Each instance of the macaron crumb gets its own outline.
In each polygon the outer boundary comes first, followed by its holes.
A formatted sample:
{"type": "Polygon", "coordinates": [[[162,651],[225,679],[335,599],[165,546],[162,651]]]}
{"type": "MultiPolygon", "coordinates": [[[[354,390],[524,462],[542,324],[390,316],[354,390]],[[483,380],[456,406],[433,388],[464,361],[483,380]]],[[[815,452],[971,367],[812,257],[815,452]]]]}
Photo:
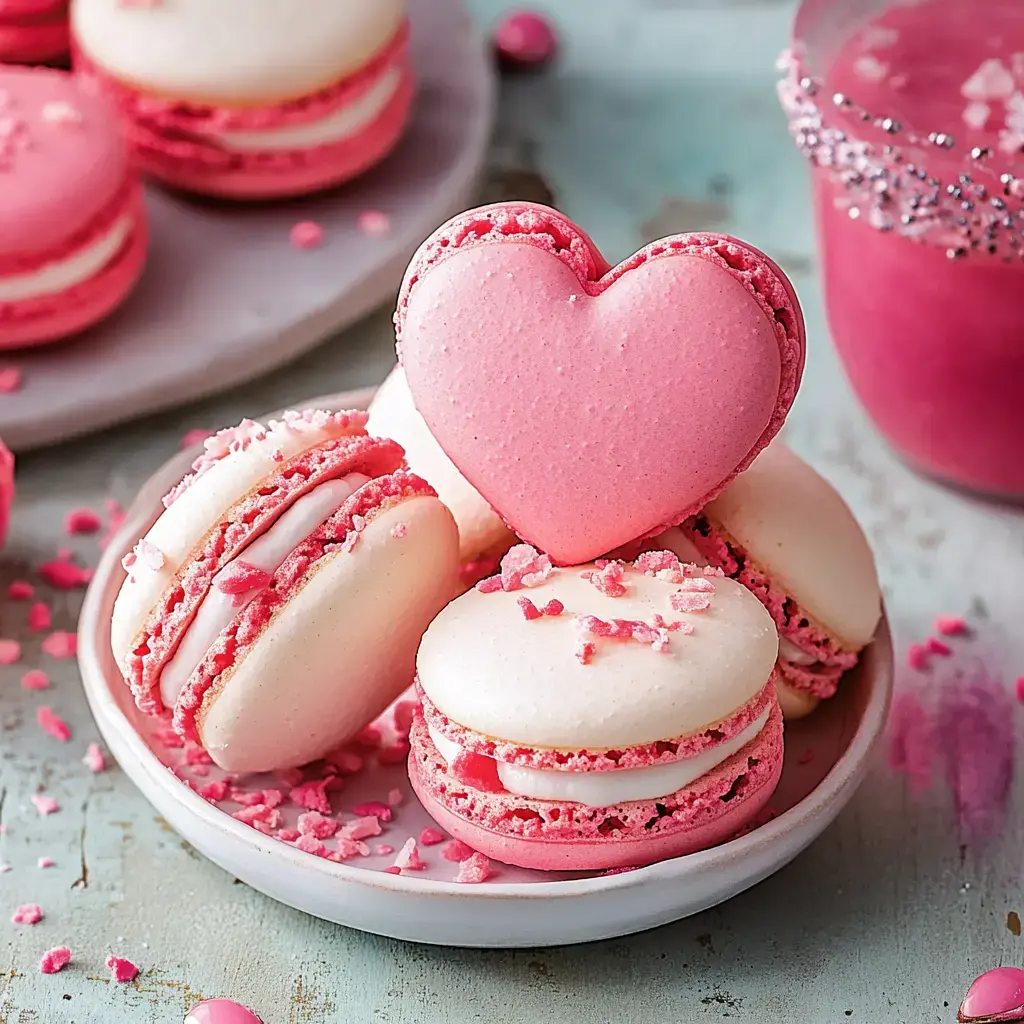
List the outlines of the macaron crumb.
{"type": "Polygon", "coordinates": [[[359,804],[352,808],[352,812],[359,817],[375,816],[381,821],[386,823],[391,821],[392,817],[392,806],[376,801],[370,801],[359,804]]]}
{"type": "Polygon", "coordinates": [[[71,730],[67,723],[48,706],[42,706],[37,709],[36,715],[37,723],[45,733],[61,742],[67,742],[72,736],[71,730]]]}
{"type": "Polygon", "coordinates": [[[926,645],[929,652],[938,656],[947,657],[953,655],[953,650],[951,646],[934,636],[929,636],[926,641],[926,645]]]}
{"type": "Polygon", "coordinates": [[[536,606],[532,600],[524,595],[517,598],[517,605],[521,610],[525,619],[531,621],[541,618],[544,613],[536,606]]]}
{"type": "Polygon", "coordinates": [[[70,536],[89,534],[93,534],[99,531],[103,526],[103,520],[95,511],[86,507],[81,507],[70,510],[65,519],[65,532],[70,536]]]}
{"type": "Polygon", "coordinates": [[[38,859],[37,866],[40,869],[48,869],[54,867],[57,862],[48,856],[43,856],[38,859]]]}
{"type": "Polygon", "coordinates": [[[393,866],[402,871],[408,870],[417,871],[425,869],[426,865],[420,857],[416,838],[410,837],[405,843],[395,859],[393,866]]]}
{"type": "Polygon", "coordinates": [[[20,925],[34,925],[40,922],[43,918],[44,914],[41,908],[38,904],[23,904],[16,909],[11,919],[13,924],[20,925]]]}
{"type": "Polygon", "coordinates": [[[46,672],[37,669],[33,669],[26,672],[21,679],[21,685],[24,690],[44,690],[49,688],[51,684],[50,679],[46,672]]]}
{"type": "Polygon", "coordinates": [[[128,983],[134,980],[139,974],[139,968],[127,959],[111,954],[106,961],[106,966],[110,970],[112,980],[118,983],[128,983]]]}
{"type": "Polygon", "coordinates": [[[87,768],[94,774],[102,773],[107,767],[105,755],[98,743],[93,742],[88,745],[83,761],[87,768]]]}
{"type": "Polygon", "coordinates": [[[69,560],[59,558],[41,565],[38,570],[43,579],[51,586],[60,590],[72,590],[86,586],[92,578],[93,569],[79,567],[69,560]]]}
{"type": "Polygon", "coordinates": [[[5,394],[12,394],[20,392],[23,380],[22,375],[20,370],[14,367],[5,367],[0,370],[0,393],[5,394]]]}
{"type": "Polygon", "coordinates": [[[479,884],[490,878],[493,873],[490,860],[480,852],[474,852],[470,857],[460,863],[459,869],[455,881],[464,884],[479,884]]]}
{"type": "Polygon", "coordinates": [[[594,570],[585,570],[580,573],[581,578],[588,580],[601,594],[613,598],[624,596],[629,588],[624,579],[624,567],[622,563],[615,561],[610,561],[601,568],[594,570]]]}
{"type": "Polygon", "coordinates": [[[42,974],[56,974],[63,970],[72,960],[72,952],[65,946],[59,946],[46,951],[41,957],[39,969],[42,974]]]}
{"type": "Polygon", "coordinates": [[[965,619],[959,616],[949,615],[940,615],[935,618],[934,628],[937,633],[943,636],[960,636],[966,634],[968,630],[965,619]]]}
{"type": "Polygon", "coordinates": [[[442,849],[441,853],[445,860],[456,863],[464,861],[471,857],[475,851],[465,843],[459,840],[453,839],[446,843],[442,849]]]}
{"type": "Polygon", "coordinates": [[[0,638],[0,665],[11,665],[16,663],[20,660],[21,654],[21,650],[20,643],[16,640],[9,638],[0,638]]]}
{"type": "Polygon", "coordinates": [[[389,791],[387,801],[389,807],[396,807],[401,805],[404,801],[404,795],[400,789],[394,788],[389,791]]]}
{"type": "Polygon", "coordinates": [[[291,801],[308,810],[318,811],[323,814],[328,815],[332,813],[330,802],[326,794],[326,787],[330,780],[328,777],[320,780],[313,780],[294,787],[289,792],[289,797],[291,801]]]}
{"type": "Polygon", "coordinates": [[[1024,703],[1024,674],[1023,676],[1018,677],[1015,684],[1015,691],[1017,699],[1022,703],[1024,703]]]}
{"type": "Polygon", "coordinates": [[[301,221],[293,225],[290,234],[290,241],[293,248],[300,250],[310,250],[318,248],[324,243],[325,233],[321,225],[313,221],[301,221]]]}
{"type": "Polygon", "coordinates": [[[927,645],[919,643],[912,643],[908,649],[907,654],[907,663],[910,668],[915,671],[923,671],[927,669],[929,665],[929,650],[927,645]]]}
{"type": "Polygon", "coordinates": [[[49,607],[43,601],[37,601],[32,604],[29,611],[27,624],[29,629],[34,632],[42,632],[50,629],[52,625],[52,619],[49,607]]]}
{"type": "Polygon", "coordinates": [[[388,234],[391,226],[390,221],[386,214],[375,210],[367,210],[360,213],[357,219],[357,227],[361,234],[368,237],[379,237],[388,234]]]}
{"type": "Polygon", "coordinates": [[[15,601],[27,601],[32,599],[34,595],[34,588],[32,584],[24,580],[14,580],[8,585],[7,595],[10,600],[15,601]]]}
{"type": "Polygon", "coordinates": [[[41,818],[60,811],[60,803],[54,798],[37,792],[30,797],[30,801],[36,809],[41,818]]]}
{"type": "Polygon", "coordinates": [[[419,841],[423,846],[432,846],[443,842],[445,838],[444,833],[433,827],[426,827],[420,832],[419,841]]]}
{"type": "MultiPolygon", "coordinates": [[[[388,844],[379,844],[375,849],[375,854],[381,856],[388,856],[394,853],[394,847],[388,844]]],[[[386,870],[390,873],[400,873],[400,869],[395,870],[390,868],[386,870]]]]}

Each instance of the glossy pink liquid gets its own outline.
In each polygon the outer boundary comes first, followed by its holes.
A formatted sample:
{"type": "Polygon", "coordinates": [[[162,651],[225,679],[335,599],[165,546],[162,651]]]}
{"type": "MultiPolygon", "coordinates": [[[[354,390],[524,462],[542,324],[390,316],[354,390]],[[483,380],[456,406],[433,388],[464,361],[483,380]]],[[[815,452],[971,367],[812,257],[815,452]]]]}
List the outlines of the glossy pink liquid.
{"type": "MultiPolygon", "coordinates": [[[[829,326],[854,388],[879,428],[909,461],[931,475],[978,491],[1016,498],[1024,497],[1024,256],[990,255],[983,247],[951,261],[946,250],[957,243],[940,236],[915,241],[897,229],[887,233],[872,228],[865,217],[851,219],[844,184],[829,169],[818,167],[813,173],[829,326]]],[[[846,39],[831,60],[821,61],[826,93],[841,92],[874,114],[893,117],[922,136],[936,130],[954,135],[956,147],[951,153],[932,147],[920,154],[930,173],[954,182],[969,148],[979,145],[993,150],[988,165],[997,183],[1001,172],[1024,174],[1019,147],[1006,125],[1019,101],[1024,118],[1024,0],[898,0],[846,39]],[[984,61],[994,58],[1013,76],[1016,98],[990,100],[988,121],[960,91],[984,61]]]]}

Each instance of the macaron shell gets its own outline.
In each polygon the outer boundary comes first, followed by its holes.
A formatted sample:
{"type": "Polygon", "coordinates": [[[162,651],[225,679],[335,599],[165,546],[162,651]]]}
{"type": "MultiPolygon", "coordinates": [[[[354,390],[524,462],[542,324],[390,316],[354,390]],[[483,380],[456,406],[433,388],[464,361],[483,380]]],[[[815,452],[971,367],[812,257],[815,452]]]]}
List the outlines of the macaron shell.
{"type": "Polygon", "coordinates": [[[179,100],[214,105],[261,106],[310,94],[356,72],[394,36],[404,18],[403,0],[303,0],[301,14],[297,14],[294,0],[169,0],[156,4],[126,4],[121,0],[72,0],[71,21],[76,44],[94,62],[121,81],[142,91],[179,100]]]}
{"type": "Polygon", "coordinates": [[[34,267],[41,259],[62,248],[107,208],[124,186],[128,172],[127,157],[112,107],[102,98],[85,93],[70,74],[49,69],[0,67],[0,118],[12,118],[17,126],[15,141],[6,160],[0,158],[0,275],[34,267]],[[72,112],[70,120],[53,116],[54,105],[72,112]]]}
{"type": "Polygon", "coordinates": [[[735,581],[717,577],[709,609],[690,613],[673,611],[669,599],[680,587],[634,571],[627,572],[628,593],[608,598],[581,576],[579,568],[555,570],[542,585],[516,591],[487,593],[471,590],[447,606],[432,623],[421,643],[417,664],[420,685],[435,706],[454,722],[488,736],[529,746],[568,750],[622,748],[685,736],[725,719],[761,691],[773,670],[778,650],[777,632],[769,614],[752,594],[735,581]],[[580,638],[575,615],[651,621],[655,614],[692,625],[693,634],[672,633],[665,653],[635,641],[593,638],[598,646],[589,664],[582,665],[574,653],[580,638]],[[538,607],[555,598],[564,603],[564,613],[528,621],[516,602],[525,595],[538,607]]]}
{"type": "Polygon", "coordinates": [[[822,700],[807,690],[798,689],[791,685],[779,674],[776,679],[776,690],[779,703],[785,721],[794,721],[805,717],[814,711],[822,700]]]}
{"type": "Polygon", "coordinates": [[[504,553],[515,540],[514,534],[506,527],[498,515],[460,473],[436,441],[414,405],[401,365],[395,367],[379,388],[369,407],[368,431],[376,436],[387,437],[396,441],[405,449],[407,462],[411,470],[431,484],[452,513],[459,528],[461,561],[472,561],[486,554],[495,555],[504,553]]]}
{"type": "Polygon", "coordinates": [[[233,1001],[225,999],[213,999],[203,1001],[192,1008],[185,1019],[184,1024],[262,1024],[262,1020],[245,1007],[233,1001]]]}
{"type": "Polygon", "coordinates": [[[69,32],[66,13],[62,12],[54,16],[54,20],[27,21],[5,20],[4,14],[0,11],[0,62],[32,64],[53,61],[66,57],[69,50],[69,32]]]}
{"type": "Polygon", "coordinates": [[[221,767],[229,771],[263,771],[309,763],[344,742],[387,706],[413,679],[416,648],[427,625],[453,594],[457,585],[458,533],[449,511],[435,498],[417,496],[391,506],[370,521],[351,552],[338,550],[325,557],[310,580],[293,596],[238,663],[223,674],[216,690],[207,696],[197,722],[204,747],[221,767]]]}
{"type": "Polygon", "coordinates": [[[821,626],[849,649],[858,650],[871,641],[881,615],[881,592],[871,549],[858,523],[835,489],[820,474],[778,441],[767,447],[744,473],[702,511],[705,518],[742,547],[753,562],[776,581],[821,626]]]}
{"type": "Polygon", "coordinates": [[[576,227],[553,211],[524,204],[505,204],[460,215],[427,241],[409,266],[396,314],[401,358],[416,406],[452,461],[518,534],[562,564],[578,563],[682,520],[720,491],[777,432],[795,395],[803,363],[803,323],[787,281],[763,255],[732,238],[692,235],[660,240],[598,278],[603,262],[576,227]]]}

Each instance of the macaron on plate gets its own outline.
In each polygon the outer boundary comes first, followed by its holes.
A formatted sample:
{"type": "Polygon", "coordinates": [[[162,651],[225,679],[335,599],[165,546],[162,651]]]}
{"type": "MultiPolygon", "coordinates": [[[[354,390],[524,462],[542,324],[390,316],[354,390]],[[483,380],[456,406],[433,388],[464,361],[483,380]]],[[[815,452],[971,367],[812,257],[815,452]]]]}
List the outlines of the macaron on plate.
{"type": "MultiPolygon", "coordinates": [[[[199,449],[173,458],[144,486],[96,572],[80,620],[79,655],[87,697],[110,751],[156,809],[186,840],[233,875],[279,901],[333,922],[408,940],[450,945],[516,947],[582,942],[640,931],[698,912],[737,894],[785,865],[822,832],[854,794],[885,720],[891,693],[891,643],[885,618],[834,696],[806,718],[786,723],[783,758],[775,687],[777,647],[769,611],[740,583],[709,569],[681,582],[643,561],[615,574],[593,565],[586,575],[546,563],[528,589],[486,584],[449,603],[427,632],[418,660],[423,712],[405,695],[336,756],[336,774],[305,778],[289,758],[261,745],[268,722],[254,720],[249,734],[218,732],[217,707],[246,685],[245,662],[260,648],[258,639],[211,704],[175,696],[176,681],[143,656],[134,699],[111,648],[111,619],[122,633],[140,635],[135,620],[153,594],[130,589],[117,614],[114,605],[126,582],[121,560],[169,512],[201,492],[201,475],[167,509],[160,500],[179,483],[199,449]],[[535,675],[523,668],[508,716],[495,724],[487,697],[508,667],[472,641],[485,621],[540,659],[535,675]],[[564,813],[586,816],[588,806],[614,804],[619,821],[591,820],[589,841],[570,850],[551,821],[536,825],[535,799],[556,800],[564,813]],[[169,719],[142,713],[135,704],[139,694],[193,708],[207,757],[169,733],[169,719]],[[710,674],[686,671],[711,655],[707,637],[717,631],[737,641],[714,686],[700,685],[710,674]],[[664,636],[633,632],[627,644],[608,642],[609,624],[650,619],[664,611],[664,636]],[[326,842],[348,852],[325,858],[320,837],[322,802],[347,824],[326,842]],[[452,788],[441,759],[463,765],[479,799],[467,802],[452,788]],[[568,771],[531,755],[549,743],[580,750],[568,771]],[[623,772],[585,756],[586,745],[620,744],[623,772]],[[257,760],[219,767],[218,736],[257,760]],[[555,657],[569,682],[553,694],[539,670],[555,657]],[[683,749],[675,741],[697,720],[718,723],[683,749]],[[586,637],[558,606],[588,613],[586,637]],[[607,842],[608,829],[634,828],[633,842],[607,842]],[[474,671],[475,688],[452,688],[456,673],[474,671]],[[501,772],[502,793],[489,792],[484,775],[501,772]],[[645,688],[643,701],[623,700],[631,686],[645,688]],[[484,734],[504,740],[495,750],[479,746],[484,734]],[[238,775],[251,766],[275,769],[261,774],[238,775]],[[658,796],[674,789],[671,808],[658,796]],[[467,861],[465,842],[480,852],[467,861]]],[[[316,442],[342,454],[326,475],[364,495],[395,474],[387,444],[345,436],[316,442]]],[[[372,396],[364,392],[316,400],[311,407],[336,411],[365,407],[372,396]]],[[[393,524],[378,537],[386,551],[416,539],[393,524]]],[[[352,511],[353,496],[338,495],[335,519],[352,511]]],[[[411,524],[408,508],[434,500],[421,492],[398,514],[411,524]]],[[[258,622],[257,598],[239,612],[258,622]]],[[[442,516],[429,529],[451,537],[442,516]]],[[[334,721],[335,738],[347,735],[346,723],[334,721]]],[[[145,545],[135,557],[157,563],[145,545]]]]}
{"type": "MultiPolygon", "coordinates": [[[[461,0],[407,0],[408,26],[392,33],[418,85],[418,98],[402,138],[385,160],[341,187],[281,203],[215,203],[147,184],[145,190],[152,239],[146,271],[126,303],[102,323],[54,350],[14,350],[4,360],[21,371],[22,387],[0,402],[0,434],[15,452],[53,442],[200,397],[270,371],[362,317],[393,295],[414,248],[437,224],[470,201],[484,160],[493,117],[495,75],[485,42],[472,27],[461,0]],[[302,249],[292,242],[293,228],[307,221],[323,229],[319,247],[302,249]]],[[[210,6],[200,1],[190,5],[84,5],[141,27],[181,9],[195,14],[210,6]]],[[[336,175],[357,169],[341,151],[321,172],[336,175]]],[[[4,251],[17,241],[9,231],[0,241],[0,290],[4,285],[4,251]]],[[[360,5],[347,3],[322,5],[341,14],[360,5]]],[[[0,293],[0,341],[4,331],[4,297],[0,293]]],[[[334,59],[334,49],[321,51],[321,66],[334,59]]],[[[74,141],[74,124],[59,127],[74,141]]],[[[374,10],[385,5],[369,0],[361,6],[374,10]]],[[[129,38],[128,56],[141,54],[129,38]]],[[[173,60],[162,71],[173,75],[177,66],[173,60]]],[[[18,239],[34,229],[27,222],[18,239]]],[[[146,44],[161,45],[159,33],[146,44]]],[[[109,39],[100,26],[100,44],[109,39]]]]}

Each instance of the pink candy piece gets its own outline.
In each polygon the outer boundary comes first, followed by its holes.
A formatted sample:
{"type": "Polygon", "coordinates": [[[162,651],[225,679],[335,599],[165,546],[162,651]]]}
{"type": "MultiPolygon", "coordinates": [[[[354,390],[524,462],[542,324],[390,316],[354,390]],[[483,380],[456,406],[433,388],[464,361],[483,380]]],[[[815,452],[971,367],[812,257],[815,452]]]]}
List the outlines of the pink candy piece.
{"type": "Polygon", "coordinates": [[[71,510],[65,520],[65,531],[70,535],[90,534],[98,532],[103,526],[103,520],[96,512],[91,509],[83,507],[71,510]]]}
{"type": "Polygon", "coordinates": [[[410,837],[403,846],[397,855],[393,866],[403,871],[408,870],[418,871],[423,870],[426,866],[420,857],[416,840],[410,837]]]}
{"type": "Polygon", "coordinates": [[[50,684],[50,678],[43,670],[34,669],[27,672],[22,676],[21,683],[22,688],[26,690],[44,690],[49,688],[50,684]]]}
{"type": "Polygon", "coordinates": [[[493,873],[489,859],[481,853],[474,852],[470,857],[460,863],[459,869],[455,882],[467,884],[478,884],[487,880],[493,873]]]}
{"type": "Polygon", "coordinates": [[[30,799],[41,817],[60,811],[60,805],[56,799],[39,793],[32,795],[30,799]]]}
{"type": "Polygon", "coordinates": [[[326,794],[326,788],[331,779],[321,779],[304,783],[291,789],[289,795],[290,799],[295,803],[309,810],[314,810],[326,815],[331,814],[332,810],[329,799],[326,794]]]}
{"type": "Polygon", "coordinates": [[[24,601],[31,600],[34,595],[34,587],[28,581],[20,580],[14,580],[9,584],[7,593],[10,600],[15,601],[24,601]]]}
{"type": "Polygon", "coordinates": [[[459,840],[451,840],[443,847],[441,852],[444,859],[453,862],[461,862],[466,860],[472,856],[474,852],[471,847],[459,840]]]}
{"type": "Polygon", "coordinates": [[[535,605],[531,599],[525,596],[520,596],[517,600],[517,604],[522,612],[524,617],[528,621],[532,621],[543,617],[543,612],[535,605]]]}
{"type": "Polygon", "coordinates": [[[233,1001],[225,999],[214,999],[201,1002],[191,1009],[183,1024],[263,1024],[260,1018],[245,1007],[233,1001]]]}
{"type": "Polygon", "coordinates": [[[49,735],[61,742],[67,742],[72,736],[70,727],[50,708],[46,706],[40,706],[36,713],[37,722],[41,729],[49,735]]]}
{"type": "Polygon", "coordinates": [[[371,801],[357,805],[352,809],[354,814],[358,816],[375,816],[385,823],[391,821],[392,817],[392,807],[378,801],[371,801]]]}
{"type": "Polygon", "coordinates": [[[480,581],[475,588],[484,594],[503,590],[507,592],[539,585],[547,579],[553,569],[550,557],[525,544],[519,544],[512,547],[501,560],[499,575],[480,581]]]}
{"type": "Polygon", "coordinates": [[[27,624],[29,629],[34,632],[41,632],[50,629],[52,624],[51,613],[49,608],[44,602],[35,602],[31,607],[29,611],[27,624]]]}
{"type": "Polygon", "coordinates": [[[131,961],[111,954],[106,961],[106,966],[110,970],[112,979],[118,983],[128,983],[135,979],[139,973],[139,969],[131,961]]]}
{"type": "Polygon", "coordinates": [[[949,615],[940,615],[935,619],[934,626],[937,633],[944,636],[958,636],[967,633],[967,626],[965,621],[962,617],[949,615]]]}
{"type": "Polygon", "coordinates": [[[537,67],[551,60],[557,51],[558,41],[553,27],[541,14],[526,10],[510,12],[498,25],[493,34],[493,45],[499,59],[503,65],[514,68],[537,67]]]}
{"type": "Polygon", "coordinates": [[[940,656],[950,656],[954,653],[952,647],[936,637],[930,636],[926,642],[927,650],[931,653],[940,656]]]}
{"type": "Polygon", "coordinates": [[[325,816],[317,811],[310,811],[298,817],[298,827],[301,834],[309,834],[320,840],[329,838],[337,832],[341,823],[334,819],[325,816]]]}
{"type": "Polygon", "coordinates": [[[545,604],[542,610],[544,615],[555,617],[562,614],[564,610],[564,604],[557,599],[552,599],[545,604]]]}
{"type": "Polygon", "coordinates": [[[1001,967],[984,973],[972,983],[958,1011],[957,1020],[963,1024],[970,1022],[1007,1022],[1024,1020],[1024,970],[1012,967],[1001,967]]]}
{"type": "Polygon", "coordinates": [[[375,210],[368,210],[360,213],[357,219],[357,228],[364,235],[370,237],[377,237],[385,235],[390,231],[390,221],[386,214],[375,210]]]}
{"type": "Polygon", "coordinates": [[[20,644],[17,640],[6,638],[0,639],[0,665],[10,665],[15,663],[20,660],[21,652],[20,644]]]}
{"type": "Polygon", "coordinates": [[[622,564],[612,561],[597,570],[587,570],[580,573],[581,577],[588,580],[600,593],[612,598],[626,595],[628,587],[624,580],[624,568],[622,564]]]}
{"type": "Polygon", "coordinates": [[[290,240],[293,247],[302,250],[309,250],[319,248],[323,243],[325,235],[324,230],[320,225],[312,221],[303,221],[295,224],[292,228],[290,234],[290,240]]]}
{"type": "Polygon", "coordinates": [[[62,631],[55,631],[43,641],[41,647],[44,652],[55,658],[62,659],[69,659],[75,657],[77,650],[77,638],[75,634],[62,631]]]}
{"type": "Polygon", "coordinates": [[[912,670],[921,671],[927,669],[929,652],[928,648],[925,644],[915,643],[910,645],[907,652],[907,664],[912,670]]]}
{"type": "Polygon", "coordinates": [[[43,919],[44,913],[38,904],[25,904],[18,907],[15,911],[12,917],[12,923],[22,925],[32,925],[36,924],[43,919]]]}
{"type": "Polygon", "coordinates": [[[343,837],[357,841],[380,835],[382,831],[380,821],[376,815],[367,815],[355,819],[342,825],[340,833],[343,837]]]}
{"type": "Polygon", "coordinates": [[[0,393],[9,394],[17,393],[21,389],[22,381],[22,376],[21,371],[14,367],[6,367],[0,370],[0,393]]]}
{"type": "Polygon", "coordinates": [[[44,974],[54,974],[63,970],[70,962],[72,958],[71,951],[66,947],[62,946],[51,949],[44,953],[40,961],[40,972],[44,974]]]}

